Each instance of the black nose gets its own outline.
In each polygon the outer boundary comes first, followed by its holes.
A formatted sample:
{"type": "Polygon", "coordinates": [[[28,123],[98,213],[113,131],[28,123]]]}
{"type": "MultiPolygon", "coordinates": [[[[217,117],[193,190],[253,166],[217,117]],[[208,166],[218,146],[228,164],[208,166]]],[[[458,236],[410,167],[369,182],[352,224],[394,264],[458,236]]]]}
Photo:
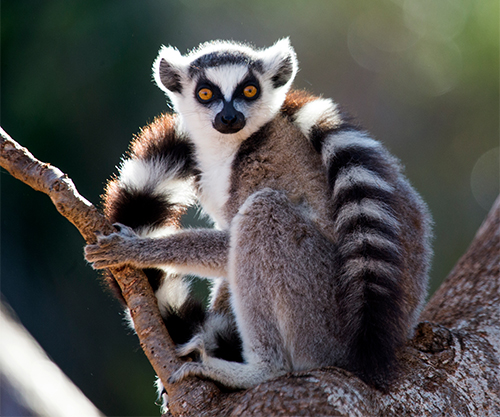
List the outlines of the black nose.
{"type": "Polygon", "coordinates": [[[228,115],[221,115],[221,120],[225,125],[230,126],[234,124],[237,120],[237,118],[236,114],[230,114],[228,115]]]}
{"type": "Polygon", "coordinates": [[[224,106],[221,112],[217,114],[213,123],[213,127],[221,133],[228,134],[236,133],[244,127],[246,123],[245,116],[234,108],[232,101],[230,102],[224,102],[224,106]]]}

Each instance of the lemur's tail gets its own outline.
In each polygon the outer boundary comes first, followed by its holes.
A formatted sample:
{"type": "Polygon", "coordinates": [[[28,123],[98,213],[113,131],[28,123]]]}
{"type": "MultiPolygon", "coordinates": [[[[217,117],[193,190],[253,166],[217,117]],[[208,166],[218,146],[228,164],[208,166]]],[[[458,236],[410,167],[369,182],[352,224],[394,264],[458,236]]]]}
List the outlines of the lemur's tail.
{"type": "Polygon", "coordinates": [[[397,213],[404,209],[398,195],[397,184],[401,181],[397,161],[376,141],[371,139],[357,129],[348,125],[326,135],[321,146],[322,157],[328,173],[328,180],[331,191],[336,233],[338,237],[336,254],[338,269],[336,280],[336,300],[339,310],[341,340],[345,341],[346,358],[342,366],[358,375],[367,382],[383,389],[394,373],[396,365],[396,348],[403,344],[407,331],[407,318],[403,310],[404,292],[402,277],[404,273],[403,246],[397,213]]]}
{"type": "Polygon", "coordinates": [[[402,240],[401,213],[409,211],[399,194],[411,195],[412,191],[401,175],[398,161],[388,153],[380,143],[368,137],[355,122],[342,112],[332,101],[324,99],[312,99],[304,93],[296,92],[290,94],[285,105],[286,114],[293,117],[309,138],[313,147],[321,156],[329,184],[334,230],[336,238],[335,303],[338,309],[339,330],[339,341],[345,354],[338,365],[355,373],[368,383],[384,389],[396,369],[396,348],[404,342],[409,326],[408,312],[404,311],[405,297],[402,280],[405,272],[405,246],[402,240]]]}
{"type": "Polygon", "coordinates": [[[194,169],[192,145],[186,141],[176,132],[174,116],[164,114],[147,126],[137,135],[132,143],[127,157],[123,161],[119,169],[119,176],[108,183],[104,199],[105,214],[113,221],[122,223],[132,228],[142,236],[156,235],[166,228],[175,228],[179,226],[180,217],[193,202],[193,185],[194,169]]]}
{"type": "MultiPolygon", "coordinates": [[[[176,121],[175,116],[164,114],[147,126],[137,135],[119,169],[118,175],[109,182],[103,197],[105,214],[113,223],[118,222],[133,228],[136,233],[143,237],[158,237],[173,233],[180,227],[180,217],[194,201],[193,185],[194,179],[193,149],[191,144],[182,137],[176,129],[176,121]]],[[[158,299],[160,310],[174,342],[183,343],[189,339],[197,327],[204,319],[203,305],[189,297],[189,285],[182,275],[167,269],[148,268],[144,270],[158,299]]],[[[107,277],[108,281],[118,298],[122,298],[120,291],[114,279],[107,277]]]]}

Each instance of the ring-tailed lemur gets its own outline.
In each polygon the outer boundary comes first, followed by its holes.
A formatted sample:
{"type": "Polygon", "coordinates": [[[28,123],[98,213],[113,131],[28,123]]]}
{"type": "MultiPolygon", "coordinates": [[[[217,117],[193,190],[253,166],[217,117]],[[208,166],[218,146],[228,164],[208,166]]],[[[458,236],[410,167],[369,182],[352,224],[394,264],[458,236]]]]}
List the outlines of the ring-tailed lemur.
{"type": "Polygon", "coordinates": [[[399,162],[380,144],[351,122],[331,100],[289,90],[297,71],[296,55],[287,38],[266,49],[256,49],[247,45],[221,41],[206,43],[184,57],[173,47],[162,47],[154,64],[154,79],[170,100],[176,113],[159,117],[137,136],[117,178],[109,183],[105,197],[105,210],[111,220],[120,223],[118,233],[98,238],[98,244],[86,246],[86,259],[99,269],[127,263],[146,269],[173,340],[180,344],[179,355],[197,354],[197,361],[186,362],[171,376],[171,383],[192,374],[207,377],[232,388],[246,388],[288,372],[332,365],[352,371],[366,382],[384,388],[395,370],[395,353],[412,331],[425,298],[430,254],[430,218],[425,205],[403,175],[399,162]],[[197,202],[214,221],[216,229],[174,230],[172,226],[186,207],[197,202]],[[189,273],[216,279],[210,308],[206,312],[191,297],[183,274],[189,273]]]}

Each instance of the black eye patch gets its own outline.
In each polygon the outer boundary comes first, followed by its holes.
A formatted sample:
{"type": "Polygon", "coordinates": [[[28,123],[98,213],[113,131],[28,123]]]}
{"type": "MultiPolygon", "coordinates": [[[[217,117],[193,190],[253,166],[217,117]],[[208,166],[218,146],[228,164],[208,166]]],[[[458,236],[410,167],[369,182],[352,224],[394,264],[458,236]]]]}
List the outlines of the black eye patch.
{"type": "MultiPolygon", "coordinates": [[[[249,74],[243,81],[238,84],[233,93],[231,101],[236,100],[253,101],[259,98],[261,90],[259,81],[253,74],[249,74]],[[249,86],[252,91],[249,95],[249,86]]],[[[197,100],[202,104],[207,105],[225,99],[219,87],[207,79],[201,78],[198,82],[194,93],[197,100]]]]}
{"type": "Polygon", "coordinates": [[[236,88],[233,94],[232,99],[243,99],[247,101],[252,101],[256,99],[260,96],[260,84],[257,78],[253,74],[249,74],[236,88]],[[244,91],[250,86],[256,87],[256,92],[250,96],[244,91]]]}

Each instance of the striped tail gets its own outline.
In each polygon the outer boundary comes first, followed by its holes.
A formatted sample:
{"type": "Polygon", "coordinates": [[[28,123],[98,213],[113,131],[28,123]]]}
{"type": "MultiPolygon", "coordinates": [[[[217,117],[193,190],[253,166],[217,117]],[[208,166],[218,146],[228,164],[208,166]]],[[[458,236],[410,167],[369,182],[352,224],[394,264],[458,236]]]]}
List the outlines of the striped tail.
{"type": "Polygon", "coordinates": [[[403,265],[403,248],[401,240],[400,225],[397,214],[400,203],[395,187],[400,178],[397,161],[378,143],[355,129],[341,129],[336,133],[332,133],[322,145],[322,155],[328,174],[328,180],[332,195],[336,234],[338,238],[336,255],[338,268],[336,297],[341,321],[341,339],[346,341],[346,357],[344,366],[358,375],[368,383],[383,389],[394,373],[396,365],[396,348],[403,344],[407,331],[403,308],[404,297],[402,285],[403,265]]]}
{"type": "Polygon", "coordinates": [[[336,301],[339,309],[340,337],[345,347],[345,357],[340,365],[356,374],[366,382],[381,389],[385,389],[396,371],[396,349],[404,343],[408,330],[403,304],[404,290],[402,286],[404,248],[401,239],[401,226],[397,213],[402,209],[396,188],[401,179],[399,164],[378,142],[368,137],[356,127],[347,123],[340,123],[335,128],[324,131],[316,130],[315,145],[321,152],[327,172],[333,207],[337,252],[336,301]]]}
{"type": "MultiPolygon", "coordinates": [[[[176,128],[176,117],[164,114],[143,129],[135,138],[131,145],[129,153],[120,166],[118,175],[108,183],[103,197],[105,214],[112,223],[118,222],[133,228],[136,233],[142,237],[158,237],[174,233],[180,226],[180,218],[194,201],[194,178],[196,173],[192,145],[179,134],[176,128]]],[[[148,268],[144,270],[158,299],[159,307],[172,339],[177,343],[184,343],[188,341],[198,326],[205,318],[205,313],[201,303],[189,297],[189,284],[183,276],[167,269],[148,268]]],[[[123,300],[119,289],[113,278],[108,275],[107,280],[117,297],[123,300]]]]}
{"type": "Polygon", "coordinates": [[[292,118],[309,140],[313,148],[321,155],[328,177],[336,240],[336,253],[335,292],[340,324],[339,339],[343,346],[344,357],[338,365],[355,373],[366,382],[383,389],[387,386],[396,368],[396,348],[404,343],[407,334],[410,320],[405,309],[403,281],[405,266],[401,213],[405,210],[401,193],[413,192],[401,174],[398,161],[387,152],[380,143],[370,138],[329,99],[317,98],[301,92],[290,92],[284,106],[284,113],[292,118]]]}

